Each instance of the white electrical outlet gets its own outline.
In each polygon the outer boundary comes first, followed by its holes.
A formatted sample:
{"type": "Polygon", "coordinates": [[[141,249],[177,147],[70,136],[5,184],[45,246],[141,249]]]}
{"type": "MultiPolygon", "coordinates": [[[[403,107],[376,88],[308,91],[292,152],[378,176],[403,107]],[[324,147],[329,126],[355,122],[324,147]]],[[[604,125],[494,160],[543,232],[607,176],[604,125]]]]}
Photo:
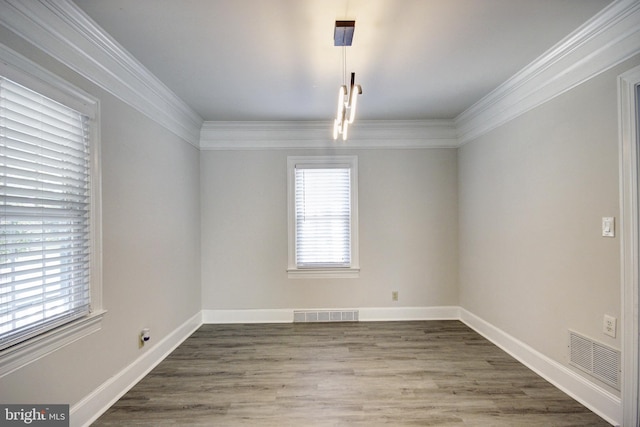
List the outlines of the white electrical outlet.
{"type": "Polygon", "coordinates": [[[603,327],[603,331],[605,334],[615,338],[616,336],[617,323],[617,319],[615,317],[607,315],[604,315],[603,327]]]}

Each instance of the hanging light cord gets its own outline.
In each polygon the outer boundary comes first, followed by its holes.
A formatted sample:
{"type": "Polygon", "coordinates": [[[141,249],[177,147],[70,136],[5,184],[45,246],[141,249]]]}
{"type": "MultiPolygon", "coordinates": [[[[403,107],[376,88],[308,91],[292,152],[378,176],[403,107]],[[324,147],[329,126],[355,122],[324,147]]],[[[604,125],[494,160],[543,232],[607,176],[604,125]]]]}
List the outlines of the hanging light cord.
{"type": "Polygon", "coordinates": [[[343,66],[343,85],[346,85],[347,77],[346,79],[347,74],[346,59],[346,46],[344,46],[342,47],[343,57],[343,62],[342,60],[343,66]]]}

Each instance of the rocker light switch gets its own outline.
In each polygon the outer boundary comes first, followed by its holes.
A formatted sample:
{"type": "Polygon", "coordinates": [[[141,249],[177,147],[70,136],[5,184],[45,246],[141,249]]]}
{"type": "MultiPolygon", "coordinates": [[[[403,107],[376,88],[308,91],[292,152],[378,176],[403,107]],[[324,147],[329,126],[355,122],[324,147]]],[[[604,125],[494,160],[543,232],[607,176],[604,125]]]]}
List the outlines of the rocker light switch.
{"type": "Polygon", "coordinates": [[[615,224],[614,217],[603,217],[602,220],[602,236],[605,237],[614,237],[615,235],[615,224]]]}

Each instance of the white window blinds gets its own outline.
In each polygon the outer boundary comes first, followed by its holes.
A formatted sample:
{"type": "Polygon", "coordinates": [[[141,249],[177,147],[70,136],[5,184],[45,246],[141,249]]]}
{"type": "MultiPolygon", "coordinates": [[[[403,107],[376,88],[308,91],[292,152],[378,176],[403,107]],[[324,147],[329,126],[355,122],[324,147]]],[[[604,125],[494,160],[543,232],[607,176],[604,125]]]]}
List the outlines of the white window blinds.
{"type": "Polygon", "coordinates": [[[90,170],[88,117],[11,81],[0,77],[0,350],[87,314],[90,302],[89,276],[90,266],[90,170]]]}
{"type": "Polygon", "coordinates": [[[295,243],[296,264],[298,268],[331,267],[349,267],[351,263],[351,170],[347,167],[334,167],[330,168],[295,166],[295,243]]]}

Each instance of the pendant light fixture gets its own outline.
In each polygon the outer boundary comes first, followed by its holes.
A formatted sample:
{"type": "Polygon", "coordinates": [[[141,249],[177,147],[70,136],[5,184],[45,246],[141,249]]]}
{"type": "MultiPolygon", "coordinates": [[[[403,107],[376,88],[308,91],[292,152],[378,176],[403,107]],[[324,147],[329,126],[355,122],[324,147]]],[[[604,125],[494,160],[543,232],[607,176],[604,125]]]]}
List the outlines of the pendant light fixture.
{"type": "Polygon", "coordinates": [[[343,50],[343,85],[339,88],[337,113],[333,129],[333,138],[337,139],[340,134],[343,140],[347,140],[348,126],[354,122],[358,95],[362,94],[362,90],[361,86],[355,84],[355,72],[351,73],[350,85],[347,87],[346,54],[346,47],[351,46],[355,27],[355,21],[336,21],[334,32],[334,46],[341,46],[343,50]]]}

